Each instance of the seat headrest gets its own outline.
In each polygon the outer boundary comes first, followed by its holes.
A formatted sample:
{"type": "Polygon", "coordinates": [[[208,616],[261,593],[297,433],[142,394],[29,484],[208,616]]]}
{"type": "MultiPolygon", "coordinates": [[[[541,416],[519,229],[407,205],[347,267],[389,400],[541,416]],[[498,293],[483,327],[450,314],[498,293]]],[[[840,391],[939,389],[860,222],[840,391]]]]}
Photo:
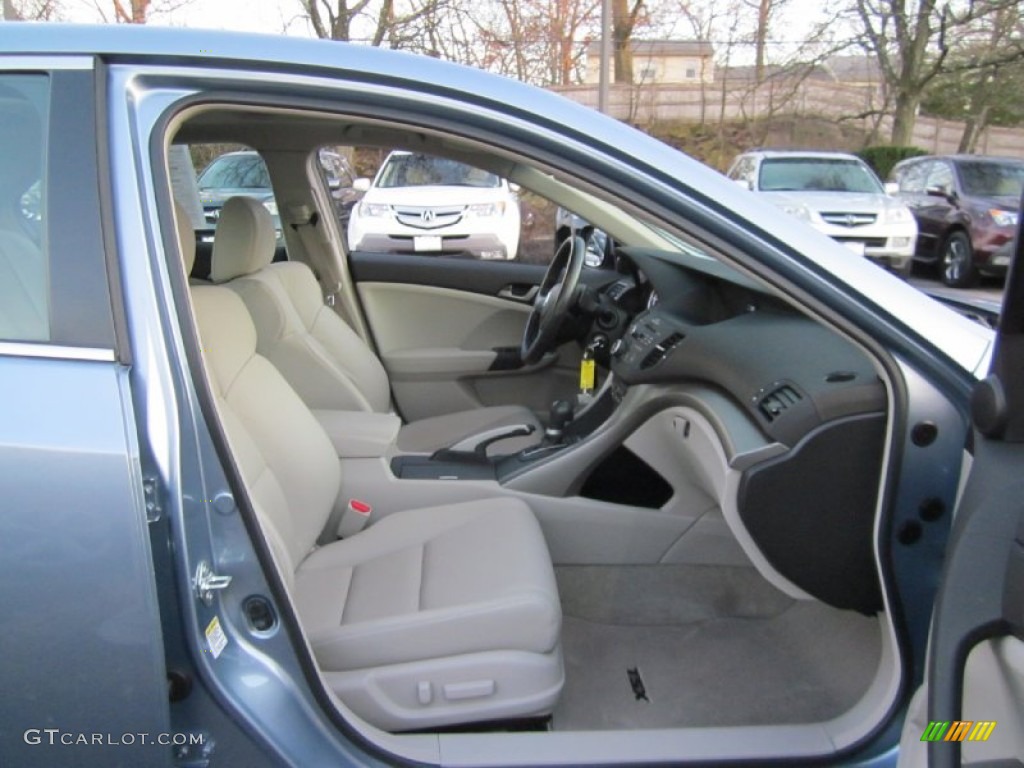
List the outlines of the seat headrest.
{"type": "Polygon", "coordinates": [[[182,255],[186,278],[190,275],[195,261],[196,251],[196,241],[194,228],[187,210],[175,199],[174,204],[174,214],[178,243],[182,255]]]}
{"type": "Polygon", "coordinates": [[[255,273],[270,264],[273,260],[276,244],[276,235],[271,214],[261,203],[252,198],[237,196],[227,200],[222,209],[215,233],[211,262],[211,280],[215,283],[222,283],[238,277],[255,273]]]}

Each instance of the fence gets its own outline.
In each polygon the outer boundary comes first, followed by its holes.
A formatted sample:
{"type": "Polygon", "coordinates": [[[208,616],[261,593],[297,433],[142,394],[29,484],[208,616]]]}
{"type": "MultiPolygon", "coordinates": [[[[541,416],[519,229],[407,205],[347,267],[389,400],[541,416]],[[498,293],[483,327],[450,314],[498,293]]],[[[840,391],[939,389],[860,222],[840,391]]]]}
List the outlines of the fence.
{"type": "MultiPolygon", "coordinates": [[[[746,81],[719,81],[704,84],[614,85],[609,88],[609,114],[642,126],[651,126],[661,122],[683,122],[716,123],[724,121],[741,121],[777,116],[813,116],[854,125],[866,133],[887,137],[891,128],[891,117],[878,115],[883,105],[878,85],[841,83],[809,78],[801,80],[776,78],[756,86],[746,81]]],[[[956,153],[964,128],[963,122],[919,116],[914,129],[914,144],[934,154],[956,153]]],[[[976,150],[980,154],[988,154],[1024,157],[1024,128],[989,127],[980,135],[976,150]]],[[[598,88],[593,85],[557,86],[551,89],[573,100],[596,109],[598,104],[598,88]]]]}

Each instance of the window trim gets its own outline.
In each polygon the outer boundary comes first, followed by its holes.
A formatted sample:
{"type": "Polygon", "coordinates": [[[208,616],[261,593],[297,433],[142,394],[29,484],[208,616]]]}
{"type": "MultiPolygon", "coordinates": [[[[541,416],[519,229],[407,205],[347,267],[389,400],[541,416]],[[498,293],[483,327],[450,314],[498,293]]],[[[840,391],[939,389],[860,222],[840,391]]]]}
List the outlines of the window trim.
{"type": "Polygon", "coordinates": [[[66,346],[36,342],[26,342],[0,341],[0,357],[21,357],[103,362],[116,362],[115,351],[109,348],[66,346]]]}
{"type": "Polygon", "coordinates": [[[127,337],[118,329],[126,327],[112,298],[117,295],[108,253],[114,230],[106,212],[109,186],[99,140],[105,101],[96,98],[101,72],[92,56],[38,56],[0,57],[0,76],[36,75],[48,78],[48,107],[45,129],[46,140],[43,161],[46,201],[46,219],[43,223],[46,238],[48,339],[0,339],[0,355],[92,360],[124,360],[117,350],[127,348],[117,340],[127,337]],[[71,145],[60,140],[70,124],[75,126],[77,140],[71,145]],[[67,226],[69,216],[82,227],[67,226]],[[96,196],[81,193],[96,188],[96,196]]]}

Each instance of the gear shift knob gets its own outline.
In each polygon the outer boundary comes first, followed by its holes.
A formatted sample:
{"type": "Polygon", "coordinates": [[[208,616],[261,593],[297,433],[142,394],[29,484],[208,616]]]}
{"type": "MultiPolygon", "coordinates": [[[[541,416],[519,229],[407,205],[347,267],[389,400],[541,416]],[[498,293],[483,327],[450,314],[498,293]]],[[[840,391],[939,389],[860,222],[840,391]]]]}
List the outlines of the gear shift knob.
{"type": "Polygon", "coordinates": [[[574,411],[574,406],[570,401],[558,400],[553,403],[550,410],[549,419],[549,425],[545,432],[545,439],[550,442],[556,442],[560,440],[566,428],[573,419],[574,411]]]}

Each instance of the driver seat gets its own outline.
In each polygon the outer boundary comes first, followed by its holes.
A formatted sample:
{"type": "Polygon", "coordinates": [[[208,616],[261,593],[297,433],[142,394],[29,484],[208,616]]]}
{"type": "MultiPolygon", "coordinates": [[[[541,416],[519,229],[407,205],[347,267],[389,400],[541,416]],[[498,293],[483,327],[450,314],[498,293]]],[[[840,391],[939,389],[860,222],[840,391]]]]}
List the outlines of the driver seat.
{"type": "MultiPolygon", "coordinates": [[[[391,412],[390,383],[383,365],[364,340],[325,304],[312,269],[300,262],[272,263],[275,247],[275,233],[271,216],[261,203],[246,197],[233,197],[224,204],[216,231],[211,261],[211,282],[229,287],[243,299],[257,329],[258,353],[271,361],[310,409],[386,413],[391,412]]],[[[537,443],[541,433],[539,419],[523,406],[493,406],[442,415],[407,423],[399,431],[395,447],[407,453],[430,453],[462,443],[472,445],[524,425],[534,429],[530,435],[494,440],[486,449],[489,456],[510,454],[537,443]]]]}

